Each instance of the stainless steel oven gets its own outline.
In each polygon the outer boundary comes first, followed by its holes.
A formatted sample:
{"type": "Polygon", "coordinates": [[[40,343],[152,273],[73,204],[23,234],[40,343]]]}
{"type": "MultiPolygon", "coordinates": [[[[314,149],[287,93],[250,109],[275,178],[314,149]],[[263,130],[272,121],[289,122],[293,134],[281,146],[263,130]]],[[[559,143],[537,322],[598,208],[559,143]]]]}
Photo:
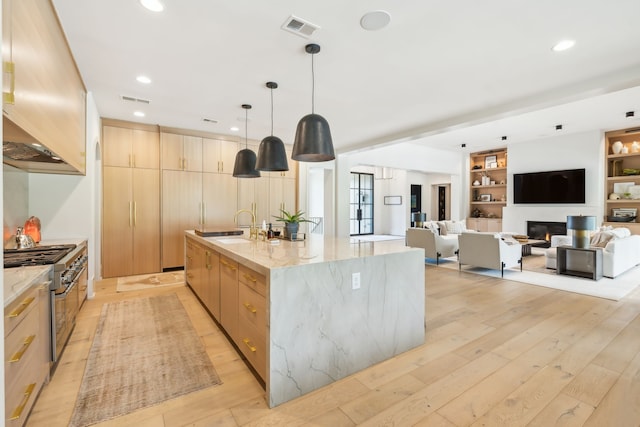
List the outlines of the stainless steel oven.
{"type": "Polygon", "coordinates": [[[52,323],[52,360],[55,366],[75,326],[77,314],[86,295],[87,271],[87,263],[88,259],[86,243],[78,246],[57,263],[55,264],[51,291],[52,323]],[[84,292],[81,300],[81,290],[84,286],[84,292]]]}

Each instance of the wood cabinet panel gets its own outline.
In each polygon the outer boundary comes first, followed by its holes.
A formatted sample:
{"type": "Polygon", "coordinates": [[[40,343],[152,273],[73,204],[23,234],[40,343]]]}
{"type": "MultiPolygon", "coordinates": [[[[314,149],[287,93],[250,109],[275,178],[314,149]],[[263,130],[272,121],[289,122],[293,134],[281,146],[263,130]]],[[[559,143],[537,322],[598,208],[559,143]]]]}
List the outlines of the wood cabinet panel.
{"type": "Polygon", "coordinates": [[[133,174],[132,169],[106,166],[103,170],[103,215],[102,252],[102,271],[105,278],[131,275],[133,248],[132,242],[133,212],[132,200],[133,196],[133,189],[132,184],[133,174]]]}
{"type": "Polygon", "coordinates": [[[133,169],[133,249],[133,257],[132,274],[142,274],[160,272],[160,191],[160,173],[158,169],[133,169]]]}
{"type": "Polygon", "coordinates": [[[180,135],[169,133],[161,133],[160,137],[161,143],[161,151],[162,155],[161,160],[162,170],[183,170],[183,137],[180,135]]]}
{"type": "Polygon", "coordinates": [[[77,69],[51,1],[46,0],[3,0],[3,61],[14,64],[14,88],[7,91],[13,94],[13,103],[3,103],[3,114],[14,124],[63,159],[74,169],[81,174],[85,173],[86,136],[85,131],[86,90],[77,69]]]}
{"type": "Polygon", "coordinates": [[[198,172],[202,171],[202,138],[190,136],[183,136],[183,155],[184,161],[183,170],[188,171],[198,172]]]}
{"type": "Polygon", "coordinates": [[[234,341],[239,344],[238,323],[238,263],[220,254],[220,296],[221,300],[220,323],[234,341]]]}
{"type": "Polygon", "coordinates": [[[202,160],[202,168],[203,172],[221,173],[228,174],[232,174],[235,160],[235,157],[238,150],[238,143],[231,141],[207,138],[203,138],[202,141],[202,160]]]}
{"type": "Polygon", "coordinates": [[[104,166],[108,166],[131,167],[131,150],[133,133],[131,129],[109,126],[103,126],[103,162],[104,166]]]}
{"type": "Polygon", "coordinates": [[[205,248],[204,257],[205,255],[205,272],[204,276],[205,278],[203,286],[204,290],[203,294],[204,296],[203,301],[205,305],[216,320],[220,322],[221,314],[220,261],[220,255],[216,252],[209,249],[205,248]]]}
{"type": "Polygon", "coordinates": [[[159,169],[160,163],[160,148],[159,133],[155,132],[137,129],[133,129],[131,134],[133,134],[131,151],[132,155],[132,166],[138,168],[159,169]]]}
{"type": "MultiPolygon", "coordinates": [[[[202,174],[202,186],[203,190],[202,194],[204,225],[205,227],[222,226],[229,224],[233,224],[233,219],[238,206],[237,199],[238,192],[237,187],[239,180],[231,175],[206,172],[202,174]]],[[[250,222],[248,214],[245,218],[250,222]]]]}
{"type": "Polygon", "coordinates": [[[162,268],[172,268],[184,266],[184,231],[198,227],[202,221],[202,204],[201,200],[202,188],[202,174],[197,172],[188,172],[168,170],[164,170],[162,178],[162,268]]]}

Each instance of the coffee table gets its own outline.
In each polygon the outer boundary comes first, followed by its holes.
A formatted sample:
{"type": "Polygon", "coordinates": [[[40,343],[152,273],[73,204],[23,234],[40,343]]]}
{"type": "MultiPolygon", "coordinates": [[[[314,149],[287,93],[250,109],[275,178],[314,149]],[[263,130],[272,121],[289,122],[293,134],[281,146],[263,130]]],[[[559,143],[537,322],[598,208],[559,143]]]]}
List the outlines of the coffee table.
{"type": "Polygon", "coordinates": [[[521,244],[522,248],[522,256],[527,256],[531,255],[531,250],[532,246],[537,246],[548,243],[546,240],[527,239],[529,240],[523,241],[525,240],[519,241],[517,241],[521,244]]]}

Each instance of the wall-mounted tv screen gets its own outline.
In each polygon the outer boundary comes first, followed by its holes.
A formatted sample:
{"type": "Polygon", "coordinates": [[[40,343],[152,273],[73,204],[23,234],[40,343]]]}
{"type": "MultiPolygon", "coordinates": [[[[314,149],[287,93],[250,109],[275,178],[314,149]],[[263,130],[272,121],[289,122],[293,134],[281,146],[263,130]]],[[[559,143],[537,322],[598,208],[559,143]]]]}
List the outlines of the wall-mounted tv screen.
{"type": "Polygon", "coordinates": [[[571,170],[564,170],[514,174],[514,204],[570,204],[585,203],[585,169],[573,169],[571,170]]]}

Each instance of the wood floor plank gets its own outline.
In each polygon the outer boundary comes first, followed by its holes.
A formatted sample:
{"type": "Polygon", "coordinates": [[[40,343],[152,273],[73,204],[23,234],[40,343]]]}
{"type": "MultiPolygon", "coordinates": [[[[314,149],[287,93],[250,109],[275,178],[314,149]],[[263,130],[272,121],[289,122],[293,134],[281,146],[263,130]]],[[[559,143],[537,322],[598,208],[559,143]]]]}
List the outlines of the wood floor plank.
{"type": "Polygon", "coordinates": [[[27,421],[26,427],[66,427],[70,419],[103,303],[175,292],[185,307],[223,384],[197,392],[99,424],[94,427],[257,426],[295,426],[300,425],[337,427],[357,425],[422,426],[467,426],[473,424],[550,426],[639,426],[640,416],[640,287],[621,301],[613,301],[433,266],[425,266],[426,339],[423,345],[300,398],[271,409],[267,405],[263,389],[239,353],[186,286],[130,292],[116,292],[116,278],[94,283],[95,298],[84,303],[77,324],[50,383],[45,386],[27,421]]]}

